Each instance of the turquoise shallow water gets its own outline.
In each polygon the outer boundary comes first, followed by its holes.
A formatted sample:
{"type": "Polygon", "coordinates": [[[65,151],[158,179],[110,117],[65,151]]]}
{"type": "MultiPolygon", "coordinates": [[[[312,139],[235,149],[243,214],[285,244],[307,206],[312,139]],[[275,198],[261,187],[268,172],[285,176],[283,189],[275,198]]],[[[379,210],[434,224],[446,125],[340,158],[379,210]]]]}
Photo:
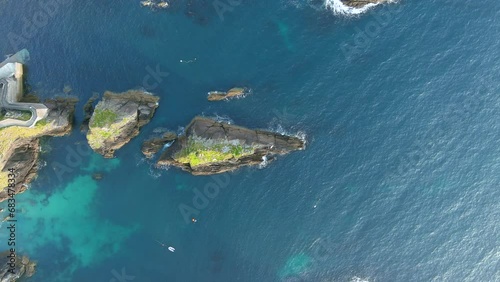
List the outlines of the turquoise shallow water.
{"type": "MultiPolygon", "coordinates": [[[[0,1],[0,33],[19,33],[25,39],[21,45],[30,51],[27,83],[43,98],[61,95],[66,84],[81,101],[76,116],[77,125],[82,119],[81,105],[95,92],[117,91],[150,86],[150,91],[161,96],[161,104],[152,122],[142,129],[141,134],[117,153],[117,159],[105,160],[87,150],[84,136],[76,129],[70,136],[45,140],[42,156],[45,165],[28,192],[18,196],[19,214],[19,249],[40,262],[34,281],[474,281],[500,281],[499,191],[500,57],[500,3],[496,1],[405,0],[392,7],[383,6],[357,17],[345,18],[324,9],[313,1],[244,1],[221,19],[210,1],[176,1],[167,12],[154,12],[140,7],[137,1],[66,1],[34,34],[25,35],[23,24],[41,10],[36,1],[0,1]],[[243,126],[305,133],[308,141],[307,150],[282,157],[264,169],[248,168],[216,178],[191,176],[175,169],[157,170],[141,158],[140,144],[160,127],[178,131],[197,114],[226,117],[243,126]],[[194,189],[202,190],[209,183],[221,183],[219,193],[196,215],[198,223],[186,223],[178,207],[183,204],[193,206],[194,189]],[[206,91],[242,85],[254,89],[247,98],[226,103],[208,103],[205,98],[206,91]],[[143,83],[157,67],[162,74],[153,85],[143,83]],[[156,240],[176,247],[175,254],[162,249],[156,240]],[[103,171],[104,179],[95,182],[90,175],[103,171]],[[59,164],[70,168],[62,174],[59,164]]],[[[10,40],[1,40],[0,53],[8,54],[16,51],[10,40]]],[[[0,243],[7,238],[2,228],[0,243]]]]}

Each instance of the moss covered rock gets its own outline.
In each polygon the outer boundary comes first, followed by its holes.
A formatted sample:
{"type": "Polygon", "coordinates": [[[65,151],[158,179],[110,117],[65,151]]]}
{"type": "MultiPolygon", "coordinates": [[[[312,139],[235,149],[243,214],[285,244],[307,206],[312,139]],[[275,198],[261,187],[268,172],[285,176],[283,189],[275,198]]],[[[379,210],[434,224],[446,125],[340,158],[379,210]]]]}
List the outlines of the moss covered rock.
{"type": "Polygon", "coordinates": [[[141,127],[149,122],[158,106],[159,98],[146,92],[133,90],[121,94],[106,92],[103,98],[96,106],[89,123],[89,129],[87,135],[87,139],[91,148],[98,153],[107,158],[112,158],[115,151],[127,143],[134,137],[138,135],[141,127]]]}
{"type": "Polygon", "coordinates": [[[254,130],[221,122],[206,117],[197,117],[187,126],[185,134],[179,137],[160,157],[157,164],[161,166],[176,166],[195,175],[205,175],[221,173],[234,170],[242,166],[253,165],[258,165],[263,162],[272,160],[274,155],[282,155],[297,150],[303,150],[305,146],[305,140],[294,136],[289,136],[270,131],[254,130]]]}

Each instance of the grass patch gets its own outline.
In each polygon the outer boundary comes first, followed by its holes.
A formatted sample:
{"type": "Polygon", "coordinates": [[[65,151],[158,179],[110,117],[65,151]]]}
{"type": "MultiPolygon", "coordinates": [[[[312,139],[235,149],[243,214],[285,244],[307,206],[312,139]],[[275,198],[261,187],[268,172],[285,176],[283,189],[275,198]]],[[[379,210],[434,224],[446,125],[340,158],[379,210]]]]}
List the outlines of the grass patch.
{"type": "Polygon", "coordinates": [[[237,140],[230,141],[226,140],[216,140],[206,139],[195,136],[190,136],[185,147],[173,157],[178,162],[190,164],[191,167],[212,163],[220,162],[239,158],[244,156],[253,154],[255,148],[247,145],[243,145],[237,140]]]}
{"type": "Polygon", "coordinates": [[[44,127],[48,123],[46,119],[41,119],[43,120],[38,121],[35,126],[36,127],[44,127]]]}
{"type": "Polygon", "coordinates": [[[0,120],[11,119],[19,120],[23,121],[27,121],[32,117],[32,113],[29,111],[7,110],[9,111],[3,112],[5,113],[0,113],[0,120]]]}
{"type": "Polygon", "coordinates": [[[108,124],[107,127],[96,127],[93,123],[87,135],[87,139],[89,144],[91,148],[95,149],[99,149],[104,145],[105,141],[112,140],[120,136],[123,129],[127,124],[133,121],[136,117],[128,117],[120,121],[112,124],[108,124]]]}
{"type": "Polygon", "coordinates": [[[91,123],[90,126],[95,127],[104,127],[109,126],[114,122],[115,122],[118,116],[118,114],[109,109],[99,110],[101,109],[96,109],[93,114],[91,119],[91,123]]]}
{"type": "Polygon", "coordinates": [[[21,120],[25,121],[29,120],[32,116],[32,114],[33,113],[24,111],[20,114],[22,115],[18,118],[21,120]]]}
{"type": "MultiPolygon", "coordinates": [[[[46,120],[41,120],[46,122],[40,125],[37,123],[36,127],[31,128],[19,126],[13,126],[5,128],[0,129],[0,159],[3,160],[6,154],[13,144],[17,141],[21,139],[25,139],[36,138],[47,134],[54,128],[52,124],[47,122],[46,120]]],[[[7,186],[7,172],[0,172],[0,185],[2,188],[7,186]]]]}

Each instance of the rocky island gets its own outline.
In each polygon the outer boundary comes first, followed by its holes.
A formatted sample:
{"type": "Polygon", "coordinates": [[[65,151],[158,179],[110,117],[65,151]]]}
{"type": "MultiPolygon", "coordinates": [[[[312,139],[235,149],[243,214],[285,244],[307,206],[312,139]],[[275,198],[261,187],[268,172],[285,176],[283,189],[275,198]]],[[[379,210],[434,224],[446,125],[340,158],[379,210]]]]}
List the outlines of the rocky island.
{"type": "Polygon", "coordinates": [[[386,2],[390,2],[392,0],[341,0],[344,4],[350,6],[350,7],[361,8],[369,4],[378,4],[386,2]]]}
{"type": "Polygon", "coordinates": [[[159,97],[155,96],[143,91],[131,90],[127,92],[118,94],[109,91],[105,93],[103,99],[96,105],[89,122],[89,129],[87,133],[87,139],[92,149],[106,158],[112,158],[115,151],[130,141],[131,139],[139,134],[139,129],[150,121],[153,116],[155,111],[159,104],[159,97]]]}
{"type": "Polygon", "coordinates": [[[208,97],[206,98],[210,101],[216,101],[227,100],[235,98],[241,98],[248,94],[249,93],[249,89],[245,88],[241,88],[235,87],[236,88],[232,88],[226,92],[218,91],[212,91],[208,92],[208,97]]]}
{"type": "Polygon", "coordinates": [[[35,272],[36,262],[32,261],[26,256],[17,257],[16,260],[14,274],[10,271],[9,260],[10,251],[0,252],[0,282],[10,282],[21,281],[19,280],[31,277],[35,272]]]}
{"type": "MultiPolygon", "coordinates": [[[[305,149],[305,140],[292,136],[288,136],[273,132],[260,130],[253,130],[203,117],[196,117],[187,127],[184,134],[178,137],[172,145],[158,158],[157,166],[176,166],[195,175],[211,175],[231,171],[243,166],[256,165],[272,160],[273,156],[286,154],[293,151],[305,149]]],[[[162,147],[156,143],[144,143],[143,152],[150,152],[162,147]],[[153,148],[148,148],[147,144],[154,144],[153,148]]]]}

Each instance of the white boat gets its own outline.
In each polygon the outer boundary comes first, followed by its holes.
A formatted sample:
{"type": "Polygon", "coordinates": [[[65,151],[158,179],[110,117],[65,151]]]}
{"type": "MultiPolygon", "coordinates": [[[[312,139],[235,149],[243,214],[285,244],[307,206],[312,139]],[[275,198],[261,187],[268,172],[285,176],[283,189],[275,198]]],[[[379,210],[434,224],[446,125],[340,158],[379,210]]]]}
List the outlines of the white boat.
{"type": "Polygon", "coordinates": [[[171,246],[169,246],[168,249],[169,251],[174,252],[175,252],[175,248],[171,246]]]}

